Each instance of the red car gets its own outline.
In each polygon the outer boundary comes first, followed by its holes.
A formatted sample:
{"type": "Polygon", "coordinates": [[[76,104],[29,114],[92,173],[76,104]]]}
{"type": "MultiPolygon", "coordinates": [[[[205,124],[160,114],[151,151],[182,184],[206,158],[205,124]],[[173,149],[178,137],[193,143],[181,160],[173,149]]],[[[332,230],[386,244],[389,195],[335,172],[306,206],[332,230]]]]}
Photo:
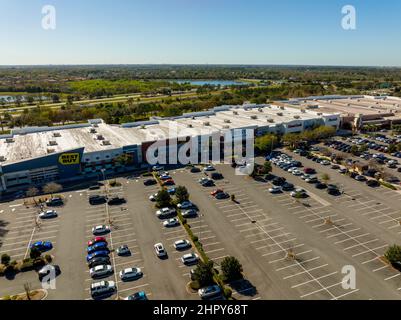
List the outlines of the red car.
{"type": "Polygon", "coordinates": [[[167,180],[166,180],[162,182],[162,186],[175,185],[175,183],[173,179],[169,179],[167,180]]]}
{"type": "Polygon", "coordinates": [[[222,189],[218,189],[213,191],[210,193],[212,196],[215,196],[219,193],[223,193],[224,191],[222,189]]]}
{"type": "Polygon", "coordinates": [[[316,173],[315,169],[311,168],[305,168],[304,171],[305,174],[312,174],[316,173]]]}
{"type": "Polygon", "coordinates": [[[106,238],[102,237],[95,237],[95,238],[89,241],[88,241],[87,245],[89,246],[87,247],[92,246],[96,243],[101,242],[105,242],[107,244],[106,238]]]}

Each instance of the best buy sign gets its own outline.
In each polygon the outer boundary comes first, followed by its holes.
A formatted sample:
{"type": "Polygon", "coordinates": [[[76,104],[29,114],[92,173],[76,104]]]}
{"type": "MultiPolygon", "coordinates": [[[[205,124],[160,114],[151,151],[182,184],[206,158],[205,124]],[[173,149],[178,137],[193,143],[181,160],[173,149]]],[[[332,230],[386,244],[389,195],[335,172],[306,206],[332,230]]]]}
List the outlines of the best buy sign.
{"type": "Polygon", "coordinates": [[[78,153],[63,153],[65,154],[61,154],[59,158],[59,163],[63,165],[75,165],[80,163],[80,154],[78,153]]]}

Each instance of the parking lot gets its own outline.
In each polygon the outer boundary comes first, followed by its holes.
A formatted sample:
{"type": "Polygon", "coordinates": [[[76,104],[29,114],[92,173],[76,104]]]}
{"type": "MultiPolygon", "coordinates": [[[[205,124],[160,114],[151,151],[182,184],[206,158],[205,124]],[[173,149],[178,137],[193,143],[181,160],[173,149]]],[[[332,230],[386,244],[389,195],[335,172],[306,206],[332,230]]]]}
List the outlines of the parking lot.
{"type": "MultiPolygon", "coordinates": [[[[284,177],[296,186],[305,189],[310,197],[306,199],[293,199],[288,192],[270,194],[271,181],[237,175],[229,165],[217,165],[216,169],[225,176],[212,187],[202,187],[197,180],[207,175],[203,172],[192,173],[186,168],[169,171],[177,185],[185,185],[190,193],[190,198],[199,208],[199,217],[187,219],[192,231],[200,240],[206,253],[215,263],[217,268],[225,256],[236,256],[243,266],[246,281],[230,284],[235,299],[351,299],[399,299],[401,292],[401,273],[383,262],[381,258],[387,247],[397,241],[401,233],[400,193],[383,187],[371,188],[330,168],[291,153],[293,158],[302,162],[305,167],[315,168],[318,176],[324,173],[330,174],[330,183],[338,185],[343,194],[331,197],[325,190],[319,190],[300,178],[277,167],[273,168],[273,175],[284,177]],[[356,271],[356,288],[346,289],[342,286],[344,266],[353,266],[356,271]],[[215,199],[209,192],[221,188],[230,195],[235,195],[235,199],[215,199]]],[[[144,178],[135,176],[116,179],[122,185],[106,190],[80,190],[63,193],[65,205],[56,209],[59,214],[55,219],[37,220],[38,207],[23,205],[22,200],[0,204],[1,234],[0,252],[10,254],[12,259],[22,259],[29,255],[29,246],[36,241],[52,241],[53,249],[47,253],[54,255],[54,263],[61,267],[62,273],[57,279],[57,290],[49,290],[49,299],[91,299],[89,288],[91,283],[103,280],[116,281],[117,292],[105,299],[123,298],[138,291],[144,291],[149,299],[199,299],[198,295],[187,290],[191,268],[180,261],[183,254],[193,252],[193,248],[178,252],[173,245],[176,240],[190,239],[182,226],[165,228],[162,220],[156,217],[154,202],[149,201],[149,197],[161,189],[158,185],[144,186],[144,178]],[[87,241],[93,238],[92,227],[104,224],[110,226],[111,231],[107,236],[110,258],[115,273],[106,278],[93,281],[85,260],[87,241]],[[126,198],[127,203],[120,205],[89,205],[89,195],[107,193],[109,197],[118,196],[126,198]],[[144,275],[135,281],[122,281],[117,273],[128,267],[140,267],[144,275]],[[168,259],[157,258],[153,244],[162,242],[168,253],[168,259]],[[114,249],[126,244],[132,253],[128,256],[118,256],[114,249]]],[[[19,274],[13,279],[0,278],[1,295],[22,292],[24,283],[28,282],[35,288],[40,288],[40,283],[34,270],[19,274]]]]}

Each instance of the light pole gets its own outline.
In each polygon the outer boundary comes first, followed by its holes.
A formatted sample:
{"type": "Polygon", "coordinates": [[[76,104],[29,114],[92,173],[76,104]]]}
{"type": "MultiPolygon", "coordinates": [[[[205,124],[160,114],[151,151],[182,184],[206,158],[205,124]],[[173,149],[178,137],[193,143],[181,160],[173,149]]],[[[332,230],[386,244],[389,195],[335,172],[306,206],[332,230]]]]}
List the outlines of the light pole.
{"type": "Polygon", "coordinates": [[[105,175],[105,169],[103,168],[102,167],[101,171],[103,175],[103,179],[104,183],[105,183],[104,188],[106,199],[105,205],[106,207],[106,213],[108,221],[108,224],[111,224],[111,220],[109,211],[108,200],[108,192],[107,183],[105,175]]]}

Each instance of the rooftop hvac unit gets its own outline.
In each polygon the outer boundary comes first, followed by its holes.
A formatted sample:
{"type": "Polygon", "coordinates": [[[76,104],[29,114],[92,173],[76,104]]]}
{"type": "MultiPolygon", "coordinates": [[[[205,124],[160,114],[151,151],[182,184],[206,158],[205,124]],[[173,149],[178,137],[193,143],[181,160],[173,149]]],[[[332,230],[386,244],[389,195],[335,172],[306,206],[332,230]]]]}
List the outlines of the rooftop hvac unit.
{"type": "Polygon", "coordinates": [[[305,109],[301,109],[301,110],[302,113],[306,113],[306,110],[305,109]]]}
{"type": "Polygon", "coordinates": [[[61,137],[61,133],[59,132],[54,132],[53,135],[53,137],[61,137]]]}
{"type": "Polygon", "coordinates": [[[6,161],[6,160],[5,156],[0,156],[0,162],[2,162],[6,161]]]}
{"type": "Polygon", "coordinates": [[[257,116],[255,115],[253,115],[249,117],[252,119],[255,120],[257,119],[257,116]]]}
{"type": "Polygon", "coordinates": [[[317,113],[318,116],[322,116],[324,114],[320,113],[317,113]]]}
{"type": "Polygon", "coordinates": [[[225,125],[224,124],[223,129],[229,129],[231,127],[229,125],[225,125]]]}
{"type": "Polygon", "coordinates": [[[99,136],[98,134],[96,138],[98,139],[96,140],[104,140],[104,139],[103,135],[99,134],[99,136]]]}
{"type": "Polygon", "coordinates": [[[95,128],[91,128],[89,132],[92,133],[97,133],[97,130],[95,128]]]}
{"type": "Polygon", "coordinates": [[[146,129],[146,126],[145,125],[141,125],[140,128],[141,129],[146,129]]]}
{"type": "Polygon", "coordinates": [[[97,128],[98,126],[98,124],[92,124],[92,127],[97,128]]]}
{"type": "Polygon", "coordinates": [[[224,119],[224,123],[231,123],[231,120],[227,119],[224,119]]]}
{"type": "Polygon", "coordinates": [[[294,115],[295,120],[296,119],[300,119],[300,116],[298,115],[294,115]]]}
{"type": "Polygon", "coordinates": [[[278,112],[277,115],[279,116],[283,116],[283,113],[282,112],[278,112]]]}
{"type": "Polygon", "coordinates": [[[48,147],[47,152],[48,154],[55,153],[55,149],[49,148],[48,147]]]}
{"type": "Polygon", "coordinates": [[[286,109],[282,106],[280,106],[281,111],[282,110],[284,110],[286,109]]]}
{"type": "Polygon", "coordinates": [[[6,143],[13,143],[15,140],[12,138],[6,138],[6,143]]]}
{"type": "Polygon", "coordinates": [[[262,108],[258,108],[259,113],[260,112],[264,112],[262,108]]]}
{"type": "Polygon", "coordinates": [[[233,112],[234,115],[238,115],[238,112],[237,111],[233,111],[233,112]]]}
{"type": "Polygon", "coordinates": [[[57,145],[57,142],[53,140],[49,141],[49,145],[48,143],[49,146],[53,146],[57,145]]]}
{"type": "Polygon", "coordinates": [[[192,124],[188,124],[187,127],[189,128],[193,128],[193,125],[192,124]]]}
{"type": "Polygon", "coordinates": [[[272,123],[274,123],[274,120],[272,119],[267,119],[267,122],[272,123]]]}
{"type": "Polygon", "coordinates": [[[210,126],[210,122],[207,121],[202,124],[205,126],[210,126]]]}
{"type": "Polygon", "coordinates": [[[106,145],[111,145],[110,141],[106,140],[105,140],[101,142],[103,143],[101,144],[106,145]]]}

